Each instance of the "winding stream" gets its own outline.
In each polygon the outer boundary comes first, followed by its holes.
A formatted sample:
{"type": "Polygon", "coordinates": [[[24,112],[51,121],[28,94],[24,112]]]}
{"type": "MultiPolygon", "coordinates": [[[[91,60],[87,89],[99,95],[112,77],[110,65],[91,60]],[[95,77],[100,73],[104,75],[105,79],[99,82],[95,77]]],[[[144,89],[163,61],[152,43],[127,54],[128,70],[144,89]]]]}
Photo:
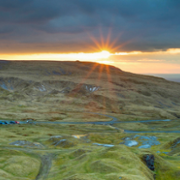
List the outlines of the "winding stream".
{"type": "MultiPolygon", "coordinates": [[[[125,121],[127,122],[122,121],[118,121],[118,118],[114,117],[114,116],[102,114],[101,113],[85,112],[87,113],[94,114],[107,117],[112,118],[112,120],[110,121],[105,121],[89,122],[56,122],[38,121],[32,123],[35,124],[72,124],[70,125],[77,124],[86,124],[103,125],[111,125],[119,123],[143,123],[160,122],[158,121],[166,122],[171,121],[170,119],[158,120],[148,120],[132,121],[125,121]]],[[[127,133],[180,133],[180,130],[164,131],[142,131],[126,130],[124,128],[124,132],[127,133]]],[[[20,121],[19,120],[20,124],[28,124],[28,122],[20,121]]],[[[0,120],[0,121],[4,121],[8,122],[10,121],[4,120],[0,120]]]]}

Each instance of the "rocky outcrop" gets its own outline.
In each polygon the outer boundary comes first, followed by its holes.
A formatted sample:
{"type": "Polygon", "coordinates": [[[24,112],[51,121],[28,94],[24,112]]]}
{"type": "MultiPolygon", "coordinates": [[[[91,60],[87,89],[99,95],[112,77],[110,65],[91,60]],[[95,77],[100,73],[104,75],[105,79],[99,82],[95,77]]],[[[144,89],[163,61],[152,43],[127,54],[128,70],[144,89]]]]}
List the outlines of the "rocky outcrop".
{"type": "Polygon", "coordinates": [[[48,94],[69,93],[71,92],[82,93],[91,93],[96,91],[100,89],[100,88],[101,87],[90,84],[80,84],[69,81],[58,81],[56,80],[36,82],[34,81],[24,81],[23,79],[10,77],[9,78],[5,78],[1,77],[0,80],[0,87],[5,90],[12,92],[18,91],[27,95],[31,95],[31,94],[35,95],[48,94]]]}
{"type": "MultiPolygon", "coordinates": [[[[155,164],[154,166],[155,162],[155,158],[153,154],[146,154],[148,155],[144,155],[143,158],[144,161],[146,165],[151,171],[155,171],[155,164]]],[[[156,176],[155,175],[154,173],[154,180],[156,176]]]]}
{"type": "Polygon", "coordinates": [[[29,148],[43,148],[45,147],[41,144],[37,142],[31,142],[24,140],[17,140],[17,141],[10,143],[10,145],[19,146],[21,146],[29,148]]]}
{"type": "Polygon", "coordinates": [[[58,135],[60,136],[52,136],[49,140],[50,143],[51,141],[51,145],[58,146],[64,148],[69,148],[75,146],[76,143],[70,139],[65,139],[67,138],[62,136],[58,135]]]}
{"type": "Polygon", "coordinates": [[[144,161],[149,169],[153,171],[155,170],[154,163],[155,159],[154,155],[150,154],[145,155],[143,157],[144,161]]]}

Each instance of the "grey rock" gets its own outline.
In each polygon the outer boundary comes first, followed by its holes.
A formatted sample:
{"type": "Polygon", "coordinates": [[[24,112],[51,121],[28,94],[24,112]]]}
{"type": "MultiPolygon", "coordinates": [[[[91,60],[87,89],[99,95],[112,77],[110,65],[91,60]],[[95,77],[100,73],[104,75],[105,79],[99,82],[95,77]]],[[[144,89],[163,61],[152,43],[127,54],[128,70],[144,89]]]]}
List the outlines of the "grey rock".
{"type": "MultiPolygon", "coordinates": [[[[148,154],[143,156],[143,158],[147,166],[151,171],[154,171],[155,170],[154,161],[155,161],[155,158],[153,154],[148,154]]],[[[156,177],[154,176],[154,177],[156,177]]],[[[155,179],[155,178],[154,179],[155,179]]]]}
{"type": "Polygon", "coordinates": [[[49,140],[52,141],[56,139],[62,138],[62,136],[58,135],[56,136],[51,136],[49,140]]]}
{"type": "Polygon", "coordinates": [[[41,144],[37,142],[33,143],[35,142],[31,142],[23,140],[20,140],[10,143],[10,145],[20,146],[32,148],[43,148],[45,147],[41,144]]]}
{"type": "Polygon", "coordinates": [[[61,140],[55,143],[54,145],[56,146],[60,144],[61,143],[66,141],[66,139],[61,139],[61,140]]]}

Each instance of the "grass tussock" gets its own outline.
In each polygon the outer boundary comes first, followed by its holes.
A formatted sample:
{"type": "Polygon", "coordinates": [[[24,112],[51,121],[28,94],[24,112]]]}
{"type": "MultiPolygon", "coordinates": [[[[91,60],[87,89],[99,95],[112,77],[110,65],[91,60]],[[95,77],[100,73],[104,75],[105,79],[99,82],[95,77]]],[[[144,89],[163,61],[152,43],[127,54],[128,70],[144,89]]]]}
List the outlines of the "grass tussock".
{"type": "Polygon", "coordinates": [[[33,179],[37,176],[40,166],[40,160],[36,157],[33,155],[24,153],[20,151],[16,150],[5,150],[1,149],[0,152],[1,157],[0,160],[0,175],[2,178],[13,179],[20,179],[24,177],[26,179],[33,179]]]}

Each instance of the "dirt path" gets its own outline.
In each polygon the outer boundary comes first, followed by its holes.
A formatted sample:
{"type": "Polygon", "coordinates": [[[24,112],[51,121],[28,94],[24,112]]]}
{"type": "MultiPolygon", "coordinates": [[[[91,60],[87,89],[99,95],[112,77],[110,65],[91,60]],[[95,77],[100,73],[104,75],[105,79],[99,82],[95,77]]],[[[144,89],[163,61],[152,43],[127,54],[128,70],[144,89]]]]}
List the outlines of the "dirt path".
{"type": "Polygon", "coordinates": [[[53,154],[45,154],[47,155],[42,155],[41,158],[41,166],[38,174],[36,178],[36,180],[44,180],[46,179],[48,175],[52,164],[53,154]]]}

